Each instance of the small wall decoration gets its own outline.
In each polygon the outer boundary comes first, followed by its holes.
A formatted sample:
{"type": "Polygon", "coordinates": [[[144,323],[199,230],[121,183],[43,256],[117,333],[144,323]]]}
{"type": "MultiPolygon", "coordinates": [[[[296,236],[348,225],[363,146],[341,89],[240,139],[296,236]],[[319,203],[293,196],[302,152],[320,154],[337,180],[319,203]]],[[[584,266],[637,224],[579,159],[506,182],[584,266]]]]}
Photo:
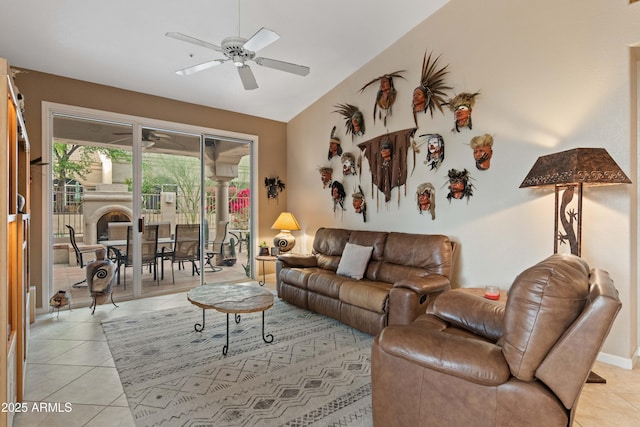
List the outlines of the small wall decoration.
{"type": "Polygon", "coordinates": [[[342,155],[342,151],[341,143],[340,139],[336,135],[336,126],[334,126],[331,131],[330,138],[328,154],[328,160],[331,160],[333,157],[342,155]]]}
{"type": "Polygon", "coordinates": [[[447,101],[444,105],[448,105],[451,111],[454,112],[455,120],[455,127],[451,130],[459,132],[462,127],[467,127],[472,130],[472,119],[471,117],[472,109],[475,103],[475,97],[481,92],[477,92],[473,93],[462,93],[447,101]]]}
{"type": "Polygon", "coordinates": [[[431,219],[434,220],[435,218],[435,190],[434,186],[430,183],[421,183],[417,188],[416,195],[416,199],[419,212],[421,214],[424,212],[429,212],[431,215],[431,219]]]}
{"type": "Polygon", "coordinates": [[[366,203],[364,198],[364,194],[361,187],[359,185],[358,188],[352,195],[352,203],[355,213],[363,215],[363,222],[366,222],[366,203]]]}
{"type": "MultiPolygon", "coordinates": [[[[389,202],[391,195],[391,189],[395,187],[400,187],[406,183],[407,175],[407,154],[411,144],[416,128],[410,128],[377,137],[371,140],[358,144],[359,148],[364,151],[364,155],[368,160],[372,176],[372,183],[385,195],[385,202],[389,202]]],[[[400,192],[398,195],[398,204],[400,201],[400,192]]]]}
{"type": "Polygon", "coordinates": [[[340,182],[334,181],[331,185],[332,196],[333,202],[333,211],[335,212],[338,205],[343,212],[345,210],[344,205],[344,201],[346,194],[344,187],[340,182]]]}
{"type": "Polygon", "coordinates": [[[392,106],[395,101],[397,94],[393,81],[393,78],[405,78],[400,74],[407,70],[399,70],[375,78],[363,86],[360,90],[361,93],[369,86],[377,82],[379,83],[379,88],[377,92],[373,115],[374,123],[375,122],[377,114],[379,119],[383,119],[383,122],[386,127],[386,122],[387,116],[390,116],[392,112],[392,106]],[[381,110],[378,112],[378,107],[381,110]]]}
{"type": "Polygon", "coordinates": [[[343,171],[343,175],[347,176],[348,175],[357,175],[357,164],[355,156],[351,152],[346,152],[341,155],[341,159],[343,171]]]}
{"type": "Polygon", "coordinates": [[[493,138],[490,134],[486,134],[473,137],[470,142],[470,145],[473,150],[473,156],[476,163],[477,169],[482,170],[488,170],[490,167],[490,163],[493,153],[492,149],[493,143],[493,138]]]}
{"type": "Polygon", "coordinates": [[[420,138],[425,138],[427,145],[427,154],[426,159],[424,163],[430,166],[430,170],[437,170],[444,160],[445,156],[445,146],[443,137],[439,134],[433,133],[425,134],[419,135],[420,138]]]}
{"type": "Polygon", "coordinates": [[[333,168],[329,167],[320,167],[319,170],[320,175],[323,186],[323,188],[327,188],[331,183],[332,182],[332,178],[333,168]]]}
{"type": "Polygon", "coordinates": [[[461,199],[466,197],[467,201],[473,194],[473,186],[470,180],[470,173],[465,169],[461,171],[454,169],[450,169],[448,173],[449,191],[447,198],[449,202],[453,199],[461,199]]]}
{"type": "Polygon", "coordinates": [[[365,128],[364,117],[361,111],[356,106],[349,104],[339,104],[335,106],[338,110],[333,111],[341,114],[345,119],[345,126],[347,130],[346,133],[352,135],[352,140],[354,136],[360,136],[365,134],[365,128]]]}
{"type": "Polygon", "coordinates": [[[436,108],[443,114],[442,106],[445,104],[445,91],[453,89],[445,83],[445,76],[450,72],[447,70],[448,65],[437,69],[438,65],[439,56],[432,62],[432,56],[431,52],[427,58],[426,51],[423,58],[420,85],[414,89],[412,100],[412,107],[414,122],[417,127],[417,113],[429,111],[432,118],[436,108]]]}
{"type": "Polygon", "coordinates": [[[267,190],[267,195],[269,199],[277,199],[279,192],[282,192],[285,188],[285,183],[280,180],[277,176],[276,178],[265,178],[265,186],[267,190]]]}

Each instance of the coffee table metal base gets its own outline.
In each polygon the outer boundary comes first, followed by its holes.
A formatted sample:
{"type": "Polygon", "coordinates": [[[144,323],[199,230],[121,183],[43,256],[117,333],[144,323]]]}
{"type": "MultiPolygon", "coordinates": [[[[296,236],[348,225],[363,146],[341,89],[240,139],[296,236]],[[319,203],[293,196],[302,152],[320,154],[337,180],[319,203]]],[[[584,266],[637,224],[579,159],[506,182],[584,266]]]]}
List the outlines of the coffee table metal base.
{"type": "MultiPolygon", "coordinates": [[[[265,334],[265,311],[262,311],[262,338],[265,343],[272,343],[275,337],[271,334],[265,334]]],[[[229,317],[230,313],[226,313],[226,343],[223,348],[222,352],[226,357],[229,347],[229,317]]],[[[205,309],[202,309],[203,317],[202,324],[198,323],[194,323],[194,328],[196,332],[202,332],[205,327],[205,309]]],[[[239,324],[241,320],[240,314],[236,313],[234,315],[235,323],[239,324]]]]}
{"type": "Polygon", "coordinates": [[[273,342],[274,338],[272,334],[265,334],[265,311],[273,305],[273,293],[257,286],[251,286],[256,283],[254,282],[240,284],[204,285],[193,289],[186,295],[190,302],[202,308],[202,323],[195,323],[194,328],[196,332],[202,332],[205,327],[206,315],[205,313],[206,309],[213,309],[225,313],[227,318],[226,327],[226,343],[223,349],[223,355],[226,356],[229,348],[229,315],[234,313],[234,319],[236,324],[240,324],[241,318],[240,313],[250,313],[260,311],[262,312],[262,338],[265,343],[269,343],[273,342]]]}

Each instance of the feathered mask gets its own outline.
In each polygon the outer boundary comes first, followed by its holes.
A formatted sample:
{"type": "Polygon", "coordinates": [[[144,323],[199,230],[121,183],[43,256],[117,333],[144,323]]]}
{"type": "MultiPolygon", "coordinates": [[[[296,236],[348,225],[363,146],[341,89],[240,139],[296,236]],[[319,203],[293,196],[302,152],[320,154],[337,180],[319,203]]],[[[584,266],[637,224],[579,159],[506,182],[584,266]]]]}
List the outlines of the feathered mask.
{"type": "Polygon", "coordinates": [[[353,105],[349,104],[339,104],[334,106],[334,107],[339,109],[333,111],[334,113],[338,113],[342,115],[345,119],[345,126],[347,130],[347,134],[352,134],[352,138],[357,135],[358,136],[365,134],[365,127],[364,118],[362,113],[359,108],[353,105]]]}
{"type": "Polygon", "coordinates": [[[417,120],[416,113],[429,111],[432,117],[436,108],[443,114],[442,104],[445,105],[445,91],[453,88],[446,85],[445,76],[450,72],[447,70],[448,65],[437,69],[439,57],[432,61],[431,52],[427,58],[426,51],[423,60],[420,85],[414,89],[413,100],[413,113],[414,121],[417,126],[417,120]]]}
{"type": "Polygon", "coordinates": [[[475,102],[475,97],[481,92],[477,92],[473,93],[461,93],[457,95],[443,104],[448,106],[455,116],[455,127],[451,130],[459,132],[461,127],[467,127],[472,130],[471,112],[475,102]]]}
{"type": "Polygon", "coordinates": [[[379,81],[379,88],[374,105],[373,119],[375,124],[376,116],[378,114],[378,118],[382,118],[382,110],[386,111],[385,112],[384,119],[384,123],[386,127],[386,117],[391,115],[392,106],[395,101],[396,95],[396,90],[393,83],[393,78],[405,78],[400,74],[407,70],[400,70],[394,72],[382,75],[373,79],[362,87],[359,92],[362,93],[366,88],[379,81]],[[379,113],[378,111],[378,106],[381,110],[379,113]]]}

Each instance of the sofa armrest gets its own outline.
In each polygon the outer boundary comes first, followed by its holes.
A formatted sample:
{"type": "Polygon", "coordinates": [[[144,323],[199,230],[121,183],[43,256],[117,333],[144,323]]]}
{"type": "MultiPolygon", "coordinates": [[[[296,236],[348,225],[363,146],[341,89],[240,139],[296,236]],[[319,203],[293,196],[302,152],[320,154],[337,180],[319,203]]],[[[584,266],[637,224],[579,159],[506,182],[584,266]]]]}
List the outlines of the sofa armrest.
{"type": "Polygon", "coordinates": [[[488,386],[496,386],[507,382],[510,377],[510,370],[499,346],[479,339],[450,334],[436,330],[425,330],[410,326],[391,326],[384,329],[376,338],[374,343],[379,349],[392,356],[402,358],[423,367],[431,369],[475,383],[488,386]]]}
{"type": "Polygon", "coordinates": [[[298,267],[302,268],[317,267],[317,259],[315,255],[309,254],[279,254],[277,260],[283,268],[293,268],[298,267]]]}
{"type": "Polygon", "coordinates": [[[443,275],[435,275],[410,277],[401,280],[395,283],[389,292],[388,325],[408,325],[420,315],[425,313],[430,301],[440,293],[451,288],[450,283],[448,278],[443,275]]]}
{"type": "Polygon", "coordinates": [[[443,320],[458,327],[491,340],[495,342],[503,336],[503,324],[505,305],[501,303],[470,294],[452,290],[440,294],[427,309],[428,313],[434,315],[443,320]]]}
{"type": "Polygon", "coordinates": [[[400,280],[394,284],[394,288],[403,288],[408,289],[420,295],[423,295],[450,289],[450,283],[448,278],[442,275],[432,274],[434,275],[410,277],[400,280]]]}

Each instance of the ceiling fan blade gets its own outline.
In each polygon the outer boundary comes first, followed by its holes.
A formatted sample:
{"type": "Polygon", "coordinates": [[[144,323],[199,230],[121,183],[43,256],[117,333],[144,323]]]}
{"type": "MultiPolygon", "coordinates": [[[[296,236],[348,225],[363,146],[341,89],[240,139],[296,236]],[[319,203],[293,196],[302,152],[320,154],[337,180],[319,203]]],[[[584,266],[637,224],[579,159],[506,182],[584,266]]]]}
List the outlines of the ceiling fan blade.
{"type": "Polygon", "coordinates": [[[237,67],[239,75],[243,84],[245,90],[250,90],[257,89],[258,87],[255,77],[249,66],[245,65],[237,67]]]}
{"type": "Polygon", "coordinates": [[[309,67],[282,61],[272,59],[268,58],[258,57],[253,60],[259,65],[302,76],[308,75],[310,71],[309,67]]]}
{"type": "Polygon", "coordinates": [[[222,52],[222,47],[213,44],[193,37],[177,32],[168,32],[164,35],[182,41],[200,46],[222,52]]]}
{"type": "Polygon", "coordinates": [[[247,50],[255,52],[265,47],[279,39],[279,34],[269,29],[263,27],[254,34],[254,35],[245,42],[243,46],[247,50]]]}
{"type": "Polygon", "coordinates": [[[227,61],[222,59],[215,59],[217,60],[208,61],[204,63],[199,64],[176,71],[176,74],[185,76],[190,75],[195,73],[215,66],[223,63],[227,61]]]}
{"type": "Polygon", "coordinates": [[[129,136],[127,137],[119,138],[115,140],[107,142],[109,143],[107,144],[117,144],[125,141],[132,142],[132,140],[131,136],[129,136]]]}

